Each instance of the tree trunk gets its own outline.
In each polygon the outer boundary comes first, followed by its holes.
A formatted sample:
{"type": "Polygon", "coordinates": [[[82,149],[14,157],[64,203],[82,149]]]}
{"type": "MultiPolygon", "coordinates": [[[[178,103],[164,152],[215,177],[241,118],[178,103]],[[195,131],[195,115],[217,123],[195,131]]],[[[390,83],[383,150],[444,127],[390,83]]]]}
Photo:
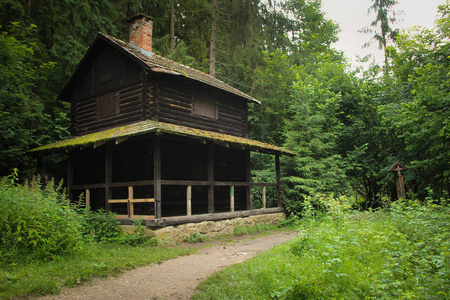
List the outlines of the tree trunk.
{"type": "Polygon", "coordinates": [[[213,0],[212,9],[211,32],[210,51],[209,60],[210,58],[209,67],[209,74],[214,77],[215,77],[215,66],[216,52],[217,30],[217,16],[218,4],[218,0],[213,0]]]}
{"type": "Polygon", "coordinates": [[[174,51],[175,45],[175,28],[174,30],[175,24],[175,0],[171,0],[171,5],[170,24],[170,51],[171,53],[174,51]]]}

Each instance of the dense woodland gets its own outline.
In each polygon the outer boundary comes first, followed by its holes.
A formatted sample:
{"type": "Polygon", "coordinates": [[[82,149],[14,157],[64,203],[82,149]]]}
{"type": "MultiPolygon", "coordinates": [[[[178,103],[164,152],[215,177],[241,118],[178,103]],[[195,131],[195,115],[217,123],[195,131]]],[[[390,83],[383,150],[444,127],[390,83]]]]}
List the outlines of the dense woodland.
{"type": "MultiPolygon", "coordinates": [[[[214,72],[217,78],[257,98],[263,104],[250,107],[250,138],[279,145],[296,152],[298,156],[283,159],[283,181],[288,207],[294,208],[306,195],[317,192],[352,195],[361,199],[363,208],[379,206],[383,200],[396,196],[394,178],[386,172],[395,161],[401,161],[408,169],[404,174],[408,193],[424,198],[432,193],[435,198],[448,198],[450,187],[450,78],[450,1],[440,7],[435,28],[416,28],[406,32],[395,31],[395,0],[375,1],[367,10],[373,12],[373,23],[366,28],[367,40],[378,44],[385,52],[385,61],[380,65],[367,63],[367,68],[353,70],[342,53],[332,48],[332,43],[337,40],[338,25],[323,14],[320,0],[261,1],[257,0],[105,0],[91,1],[85,0],[35,1],[0,0],[0,176],[9,175],[16,167],[24,177],[36,173],[36,160],[26,153],[28,149],[69,137],[69,104],[57,100],[57,96],[99,30],[127,41],[128,29],[125,19],[139,12],[154,17],[154,52],[206,72],[214,72]],[[211,45],[215,45],[215,54],[211,55],[211,45]]],[[[263,156],[254,155],[256,181],[276,176],[263,171],[274,161],[263,156]]],[[[51,157],[55,164],[62,163],[64,156],[51,157]]]]}

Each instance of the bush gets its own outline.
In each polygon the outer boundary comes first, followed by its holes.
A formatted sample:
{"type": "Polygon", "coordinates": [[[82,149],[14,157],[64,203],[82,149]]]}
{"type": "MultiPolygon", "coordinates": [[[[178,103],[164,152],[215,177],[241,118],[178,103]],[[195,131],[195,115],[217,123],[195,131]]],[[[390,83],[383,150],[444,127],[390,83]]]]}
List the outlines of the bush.
{"type": "Polygon", "coordinates": [[[79,209],[80,215],[83,223],[82,232],[88,241],[101,242],[112,242],[117,241],[117,239],[121,237],[122,233],[119,227],[119,221],[114,218],[114,214],[108,213],[102,209],[96,211],[92,211],[87,209],[79,209]]]}
{"type": "Polygon", "coordinates": [[[16,179],[14,175],[3,179],[0,183],[0,263],[9,263],[36,260],[42,261],[49,260],[59,255],[74,253],[81,248],[82,240],[81,231],[82,225],[76,212],[72,207],[61,187],[61,182],[57,187],[52,180],[46,186],[41,186],[38,177],[22,185],[15,184],[16,179]]]}
{"type": "MultiPolygon", "coordinates": [[[[427,204],[416,201],[397,201],[384,211],[357,213],[350,214],[334,206],[339,204],[331,200],[330,207],[324,207],[326,212],[319,218],[304,218],[297,222],[301,233],[298,238],[257,256],[251,260],[220,271],[199,285],[198,289],[204,291],[192,299],[209,299],[217,295],[230,299],[330,299],[448,299],[450,292],[450,279],[448,275],[450,266],[450,235],[448,229],[450,225],[450,208],[442,199],[439,206],[430,200],[427,204]]],[[[311,208],[310,216],[318,212],[311,208]]],[[[322,203],[323,198],[316,198],[322,203]]]]}

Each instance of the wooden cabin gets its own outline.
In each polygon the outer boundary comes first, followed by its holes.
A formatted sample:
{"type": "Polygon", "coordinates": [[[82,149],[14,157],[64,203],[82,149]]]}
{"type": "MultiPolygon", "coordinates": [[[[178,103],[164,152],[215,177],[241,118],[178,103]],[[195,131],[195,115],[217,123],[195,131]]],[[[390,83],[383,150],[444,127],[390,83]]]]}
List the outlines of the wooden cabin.
{"type": "Polygon", "coordinates": [[[247,115],[249,102],[259,104],[257,100],[209,75],[154,54],[151,49],[152,37],[152,19],[142,14],[130,19],[130,39],[128,43],[105,34],[99,33],[61,92],[59,99],[71,102],[71,138],[52,144],[30,150],[41,153],[64,150],[69,153],[67,183],[72,199],[76,199],[83,194],[88,207],[117,213],[122,223],[126,224],[137,218],[144,219],[147,226],[160,226],[208,220],[216,220],[282,211],[280,196],[280,169],[279,156],[294,153],[272,145],[248,139],[247,115]],[[250,156],[251,150],[272,155],[276,162],[277,182],[252,184],[250,156]],[[262,209],[253,209],[251,198],[252,188],[262,188],[262,209]],[[266,187],[273,187],[276,191],[277,204],[273,207],[266,207],[266,187]]]}

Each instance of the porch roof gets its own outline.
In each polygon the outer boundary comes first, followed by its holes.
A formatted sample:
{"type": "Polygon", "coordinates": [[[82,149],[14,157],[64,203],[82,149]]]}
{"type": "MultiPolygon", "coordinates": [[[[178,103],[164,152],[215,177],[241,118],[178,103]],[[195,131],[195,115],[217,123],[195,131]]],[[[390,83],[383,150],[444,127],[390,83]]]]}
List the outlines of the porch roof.
{"type": "Polygon", "coordinates": [[[74,137],[54,143],[42,146],[29,150],[29,152],[38,152],[64,150],[69,151],[79,147],[83,148],[91,146],[99,146],[109,141],[116,140],[116,144],[130,137],[151,133],[162,134],[162,133],[191,138],[203,141],[211,141],[224,146],[233,146],[251,150],[257,152],[280,155],[295,156],[294,152],[266,143],[245,138],[228,135],[219,133],[166,123],[148,120],[109,129],[81,136],[74,137]]]}

